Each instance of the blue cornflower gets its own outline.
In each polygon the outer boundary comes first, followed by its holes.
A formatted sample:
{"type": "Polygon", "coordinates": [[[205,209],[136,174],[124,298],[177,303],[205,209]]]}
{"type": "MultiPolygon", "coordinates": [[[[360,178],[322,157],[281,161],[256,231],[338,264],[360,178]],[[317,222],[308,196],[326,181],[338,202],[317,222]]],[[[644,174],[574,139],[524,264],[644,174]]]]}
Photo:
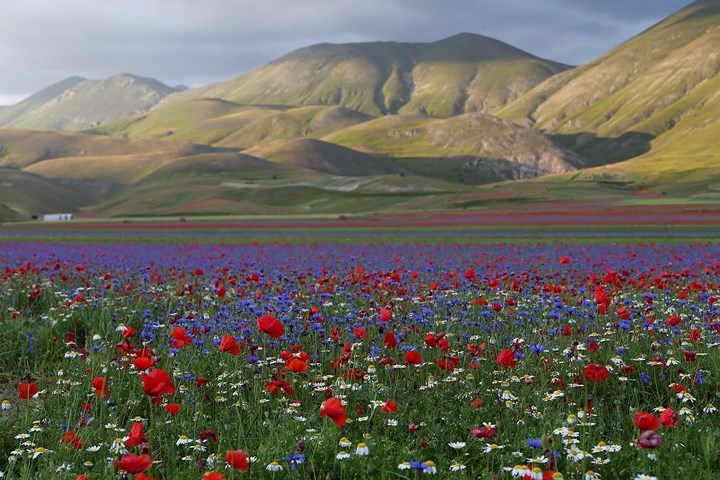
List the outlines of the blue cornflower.
{"type": "Polygon", "coordinates": [[[528,438],[527,441],[527,445],[532,448],[541,448],[542,446],[542,440],[538,438],[528,438]]]}
{"type": "Polygon", "coordinates": [[[285,456],[285,460],[289,462],[291,470],[295,470],[296,469],[298,464],[303,464],[305,461],[305,457],[303,453],[296,453],[290,456],[285,456]]]}

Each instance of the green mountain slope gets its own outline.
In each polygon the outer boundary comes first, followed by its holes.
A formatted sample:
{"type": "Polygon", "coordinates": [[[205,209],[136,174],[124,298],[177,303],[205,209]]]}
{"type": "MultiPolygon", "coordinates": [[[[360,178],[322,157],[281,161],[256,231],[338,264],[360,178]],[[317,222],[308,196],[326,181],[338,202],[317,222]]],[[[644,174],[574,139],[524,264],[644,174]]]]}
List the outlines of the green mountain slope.
{"type": "Polygon", "coordinates": [[[224,147],[247,148],[270,142],[306,137],[317,138],[373,118],[360,112],[337,106],[311,106],[294,108],[276,107],[246,107],[223,100],[199,98],[184,102],[173,102],[159,106],[146,114],[111,122],[94,129],[94,133],[140,137],[151,137],[187,141],[224,147]]]}
{"type": "MultiPolygon", "coordinates": [[[[564,139],[567,145],[591,159],[595,165],[615,162],[648,152],[659,155],[665,149],[675,149],[707,140],[703,135],[696,136],[697,130],[709,128],[706,122],[720,114],[713,106],[717,97],[720,67],[720,3],[716,0],[697,1],[590,63],[550,78],[499,112],[505,118],[528,121],[544,131],[564,139]]],[[[720,150],[712,147],[712,151],[720,154],[720,150]]]]}
{"type": "Polygon", "coordinates": [[[502,42],[483,36],[465,33],[432,43],[407,43],[385,42],[342,44],[321,44],[297,50],[255,70],[229,81],[187,91],[175,96],[173,102],[195,98],[219,98],[243,105],[339,105],[371,115],[420,112],[443,117],[474,111],[490,112],[505,105],[545,79],[569,67],[539,58],[502,42]]]}
{"type": "Polygon", "coordinates": [[[0,221],[4,220],[27,219],[33,214],[71,212],[76,212],[82,207],[93,204],[92,197],[70,186],[15,169],[0,168],[0,221]]]}
{"type": "Polygon", "coordinates": [[[212,147],[179,142],[169,142],[152,139],[129,139],[70,132],[11,129],[0,129],[0,167],[21,168],[41,161],[65,157],[103,157],[121,155],[165,154],[175,156],[185,156],[216,151],[212,147]]]}
{"type": "Polygon", "coordinates": [[[418,174],[454,182],[475,184],[510,179],[528,178],[546,174],[573,171],[583,165],[584,160],[571,152],[557,145],[536,130],[532,130],[487,114],[471,113],[444,119],[413,115],[387,116],[339,131],[323,138],[325,141],[386,158],[393,158],[401,166],[418,174]]]}
{"type": "Polygon", "coordinates": [[[299,139],[286,142],[279,142],[246,150],[245,153],[268,159],[276,163],[307,169],[338,176],[367,176],[394,173],[405,173],[404,169],[398,167],[394,162],[334,144],[312,139],[299,139]]]}
{"type": "Polygon", "coordinates": [[[8,127],[34,129],[51,129],[82,130],[105,122],[150,109],[168,95],[179,91],[156,80],[127,74],[120,74],[101,80],[89,80],[78,77],[72,77],[49,87],[21,102],[0,111],[0,127],[8,127]]]}

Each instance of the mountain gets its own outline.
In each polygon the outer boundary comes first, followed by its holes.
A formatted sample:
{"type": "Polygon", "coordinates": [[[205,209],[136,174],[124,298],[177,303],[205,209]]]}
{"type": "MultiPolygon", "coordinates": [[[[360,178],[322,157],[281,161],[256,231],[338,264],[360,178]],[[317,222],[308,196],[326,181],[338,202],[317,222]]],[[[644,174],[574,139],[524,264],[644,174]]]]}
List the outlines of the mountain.
{"type": "Polygon", "coordinates": [[[45,213],[76,212],[83,207],[91,205],[93,201],[91,197],[73,188],[43,177],[15,169],[0,168],[0,220],[12,220],[27,219],[34,215],[45,213]]]}
{"type": "Polygon", "coordinates": [[[160,105],[150,112],[115,121],[93,129],[94,133],[109,135],[120,135],[132,138],[162,138],[168,140],[178,140],[224,147],[247,148],[270,142],[306,137],[318,138],[336,131],[375,118],[356,111],[337,106],[276,107],[243,106],[223,100],[211,98],[200,98],[182,102],[170,102],[160,105]]]}
{"type": "Polygon", "coordinates": [[[298,139],[285,142],[279,142],[246,150],[244,153],[268,159],[276,163],[307,169],[338,176],[366,176],[399,173],[405,173],[405,170],[399,167],[392,161],[356,151],[342,146],[313,139],[298,139]]]}
{"type": "MultiPolygon", "coordinates": [[[[230,81],[174,93],[151,109],[113,120],[80,133],[0,129],[0,168],[15,179],[0,192],[0,217],[22,217],[61,205],[55,195],[68,194],[67,208],[113,215],[348,213],[399,209],[454,208],[546,202],[589,201],[598,206],[720,201],[720,144],[716,141],[720,118],[720,0],[699,0],[588,64],[573,68],[544,60],[483,36],[463,34],[428,44],[383,42],[308,46],[230,81]]],[[[30,97],[40,106],[84,84],[83,79],[70,79],[64,84],[30,97]]],[[[0,109],[0,118],[28,118],[17,106],[0,109]]]]}
{"type": "Polygon", "coordinates": [[[118,138],[74,132],[29,130],[17,129],[0,129],[0,167],[22,169],[39,162],[53,159],[73,157],[107,157],[150,154],[164,155],[168,157],[183,156],[212,152],[218,150],[208,146],[190,144],[186,142],[169,142],[153,139],[134,139],[118,138]]]}
{"type": "Polygon", "coordinates": [[[539,58],[502,42],[476,34],[464,33],[432,43],[377,42],[340,44],[321,44],[299,49],[232,80],[190,90],[173,98],[179,101],[195,98],[217,98],[244,105],[339,105],[371,115],[421,112],[429,115],[445,117],[468,112],[490,112],[505,105],[549,77],[570,67],[539,58]]]}
{"type": "Polygon", "coordinates": [[[720,154],[712,132],[720,131],[720,108],[718,97],[720,85],[720,4],[717,0],[697,1],[591,62],[548,79],[497,113],[502,117],[525,122],[552,135],[591,160],[591,165],[600,165],[625,160],[646,153],[651,157],[692,152],[716,155],[720,154]]]}
{"type": "Polygon", "coordinates": [[[541,175],[574,171],[584,166],[584,159],[554,143],[538,131],[483,113],[469,113],[445,119],[414,115],[386,116],[341,130],[323,138],[324,142],[329,142],[385,158],[393,158],[399,165],[416,174],[464,184],[475,184],[534,177],[541,175]]]}
{"type": "Polygon", "coordinates": [[[149,110],[169,94],[180,91],[176,88],[170,87],[154,79],[127,74],[118,74],[103,80],[90,80],[79,77],[71,77],[48,87],[15,105],[3,108],[0,112],[0,127],[11,127],[15,128],[80,130],[89,128],[108,121],[149,110]]]}

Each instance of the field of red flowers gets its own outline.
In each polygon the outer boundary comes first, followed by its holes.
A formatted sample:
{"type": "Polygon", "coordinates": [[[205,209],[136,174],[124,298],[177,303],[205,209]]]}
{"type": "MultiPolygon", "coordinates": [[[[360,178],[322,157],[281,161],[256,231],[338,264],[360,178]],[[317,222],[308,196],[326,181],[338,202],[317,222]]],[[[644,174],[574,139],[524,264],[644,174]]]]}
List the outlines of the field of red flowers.
{"type": "Polygon", "coordinates": [[[111,244],[0,242],[0,477],[18,479],[51,478],[68,479],[415,478],[433,474],[442,478],[523,479],[711,479],[720,469],[720,376],[720,246],[716,243],[636,244],[401,244],[273,243],[240,245],[116,243],[111,244]]]}

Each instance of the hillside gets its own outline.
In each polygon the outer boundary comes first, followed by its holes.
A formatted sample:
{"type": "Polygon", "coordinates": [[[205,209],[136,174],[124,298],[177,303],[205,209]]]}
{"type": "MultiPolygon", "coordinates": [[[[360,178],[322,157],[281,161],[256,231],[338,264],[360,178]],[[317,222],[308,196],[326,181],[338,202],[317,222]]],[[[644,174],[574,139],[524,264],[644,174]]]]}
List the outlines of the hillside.
{"type": "Polygon", "coordinates": [[[194,98],[217,98],[244,105],[339,105],[371,115],[420,112],[435,116],[447,117],[467,112],[490,112],[507,104],[547,78],[569,67],[537,57],[499,41],[479,35],[465,33],[431,43],[378,42],[341,44],[321,44],[299,49],[232,80],[190,90],[174,97],[173,101],[183,101],[194,98]]]}
{"type": "Polygon", "coordinates": [[[0,110],[0,127],[39,129],[83,130],[116,119],[140,112],[147,111],[168,95],[179,91],[154,79],[125,74],[120,74],[101,80],[90,80],[79,77],[71,77],[46,88],[17,104],[0,110]]]}
{"type": "Polygon", "coordinates": [[[714,155],[720,154],[720,150],[710,139],[710,131],[718,131],[720,112],[716,103],[720,84],[720,3],[716,0],[697,1],[590,63],[548,79],[514,102],[499,111],[500,116],[518,121],[525,121],[554,136],[598,165],[620,161],[648,152],[654,157],[688,149],[701,150],[714,155]]]}
{"type": "Polygon", "coordinates": [[[471,113],[444,119],[413,115],[387,116],[342,130],[322,139],[326,141],[385,158],[392,158],[401,166],[420,175],[465,184],[475,184],[514,179],[529,178],[542,175],[572,171],[583,166],[584,160],[571,152],[557,145],[537,131],[482,113],[471,113]]]}
{"type": "Polygon", "coordinates": [[[8,220],[27,219],[34,215],[45,213],[74,212],[93,203],[91,196],[72,188],[42,177],[14,169],[0,168],[0,220],[8,220]]]}
{"type": "Polygon", "coordinates": [[[366,176],[397,173],[395,174],[405,173],[404,169],[398,167],[394,162],[356,151],[349,148],[318,140],[306,139],[300,139],[287,142],[277,142],[269,145],[246,150],[245,153],[268,159],[276,163],[307,169],[338,176],[366,176]]]}
{"type": "Polygon", "coordinates": [[[79,133],[75,132],[47,131],[12,129],[0,129],[0,167],[13,168],[22,168],[40,161],[68,157],[103,157],[119,155],[136,155],[152,153],[184,156],[215,151],[212,147],[181,142],[166,142],[161,140],[147,139],[129,139],[79,133]]]}
{"type": "Polygon", "coordinates": [[[121,135],[132,138],[159,138],[207,144],[221,147],[246,148],[280,140],[290,140],[303,137],[317,138],[373,118],[365,114],[339,106],[309,106],[296,108],[243,106],[224,100],[200,98],[182,102],[172,102],[161,105],[147,113],[108,123],[93,130],[97,134],[121,135]]]}

